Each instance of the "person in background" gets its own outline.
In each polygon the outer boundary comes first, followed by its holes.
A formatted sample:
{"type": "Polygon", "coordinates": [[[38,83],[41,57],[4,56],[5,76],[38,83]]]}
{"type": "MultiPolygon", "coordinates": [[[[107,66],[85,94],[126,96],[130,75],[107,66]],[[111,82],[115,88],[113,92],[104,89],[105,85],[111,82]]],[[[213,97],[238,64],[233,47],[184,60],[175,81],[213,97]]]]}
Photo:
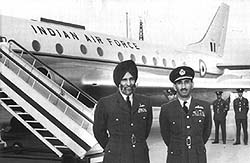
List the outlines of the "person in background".
{"type": "Polygon", "coordinates": [[[167,96],[169,100],[170,101],[176,98],[176,94],[177,92],[172,88],[171,88],[167,90],[167,96]]]}
{"type": "Polygon", "coordinates": [[[207,162],[205,145],[210,135],[211,131],[212,123],[211,110],[209,104],[207,102],[193,98],[191,94],[192,90],[194,86],[193,80],[194,76],[194,70],[190,67],[185,66],[181,66],[173,70],[170,74],[170,80],[173,84],[174,88],[177,92],[177,98],[167,103],[162,105],[159,119],[160,125],[160,129],[162,137],[164,141],[168,148],[167,163],[173,163],[177,162],[184,163],[205,163],[207,162]]]}
{"type": "Polygon", "coordinates": [[[244,144],[247,145],[248,143],[248,133],[247,129],[248,125],[247,118],[248,120],[247,116],[249,108],[248,100],[245,98],[243,96],[244,89],[242,88],[236,89],[237,93],[238,91],[238,96],[233,102],[233,106],[235,114],[236,128],[236,140],[234,144],[232,145],[236,145],[240,144],[240,137],[241,127],[242,125],[244,136],[244,144]]]}
{"type": "Polygon", "coordinates": [[[138,72],[136,64],[132,60],[128,60],[118,64],[115,68],[113,72],[113,79],[118,89],[117,92],[109,96],[100,99],[97,104],[94,115],[94,123],[93,127],[94,135],[97,140],[104,150],[104,158],[103,163],[150,163],[149,157],[148,148],[146,140],[149,135],[152,123],[152,108],[150,100],[145,96],[140,95],[135,93],[136,83],[138,76],[138,72]]]}
{"type": "Polygon", "coordinates": [[[215,139],[212,143],[212,144],[216,144],[219,143],[219,128],[221,125],[222,139],[223,144],[226,144],[226,118],[228,110],[228,106],[225,100],[223,99],[222,98],[222,91],[216,91],[217,98],[214,102],[213,100],[213,106],[214,118],[213,116],[215,127],[215,139]]]}

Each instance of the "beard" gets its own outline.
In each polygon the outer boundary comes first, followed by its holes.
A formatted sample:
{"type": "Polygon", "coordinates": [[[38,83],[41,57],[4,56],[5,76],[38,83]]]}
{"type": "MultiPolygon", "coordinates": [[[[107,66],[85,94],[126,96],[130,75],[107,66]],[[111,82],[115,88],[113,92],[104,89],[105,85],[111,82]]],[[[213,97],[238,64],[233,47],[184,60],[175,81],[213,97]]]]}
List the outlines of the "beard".
{"type": "Polygon", "coordinates": [[[129,95],[133,94],[136,88],[136,85],[135,84],[131,85],[121,85],[120,83],[119,87],[120,91],[124,94],[128,96],[129,95]]]}

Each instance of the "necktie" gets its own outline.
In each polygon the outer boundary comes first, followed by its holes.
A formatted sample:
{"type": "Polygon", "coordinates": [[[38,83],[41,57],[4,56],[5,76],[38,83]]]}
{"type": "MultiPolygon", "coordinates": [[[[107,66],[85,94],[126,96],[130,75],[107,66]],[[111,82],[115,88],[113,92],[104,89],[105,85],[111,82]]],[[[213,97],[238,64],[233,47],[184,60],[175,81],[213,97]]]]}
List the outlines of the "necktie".
{"type": "Polygon", "coordinates": [[[187,102],[185,100],[183,103],[183,109],[187,115],[188,112],[188,107],[186,106],[187,102]]]}
{"type": "Polygon", "coordinates": [[[131,108],[131,102],[129,97],[128,95],[126,99],[128,107],[131,108]]]}

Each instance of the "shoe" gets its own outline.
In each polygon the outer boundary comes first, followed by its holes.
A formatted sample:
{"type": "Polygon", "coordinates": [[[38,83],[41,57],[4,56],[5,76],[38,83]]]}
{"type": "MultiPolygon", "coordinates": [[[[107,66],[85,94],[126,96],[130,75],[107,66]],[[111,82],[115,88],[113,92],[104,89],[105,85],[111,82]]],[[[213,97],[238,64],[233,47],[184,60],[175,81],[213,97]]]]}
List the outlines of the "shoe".
{"type": "Polygon", "coordinates": [[[213,144],[218,144],[219,142],[218,141],[214,141],[214,142],[211,143],[213,144]]]}
{"type": "Polygon", "coordinates": [[[248,145],[248,143],[244,143],[244,145],[248,145]]]}
{"type": "Polygon", "coordinates": [[[234,145],[239,145],[240,143],[239,142],[235,142],[235,143],[232,144],[234,145]]]}
{"type": "Polygon", "coordinates": [[[223,144],[226,144],[226,142],[223,142],[223,144]]]}

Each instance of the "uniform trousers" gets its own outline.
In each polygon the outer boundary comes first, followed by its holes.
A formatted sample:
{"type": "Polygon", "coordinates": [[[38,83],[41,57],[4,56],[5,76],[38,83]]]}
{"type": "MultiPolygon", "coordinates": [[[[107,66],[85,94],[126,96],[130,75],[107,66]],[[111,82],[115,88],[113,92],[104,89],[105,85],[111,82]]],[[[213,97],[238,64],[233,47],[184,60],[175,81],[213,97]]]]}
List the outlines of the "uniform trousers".
{"type": "Polygon", "coordinates": [[[247,123],[247,119],[236,119],[236,143],[240,143],[240,138],[241,128],[241,124],[242,126],[244,135],[244,139],[243,139],[245,144],[249,143],[248,142],[248,138],[247,123]]]}
{"type": "Polygon", "coordinates": [[[224,120],[214,120],[215,126],[215,142],[219,142],[219,126],[221,126],[222,138],[223,143],[226,143],[226,119],[222,119],[224,120]]]}

